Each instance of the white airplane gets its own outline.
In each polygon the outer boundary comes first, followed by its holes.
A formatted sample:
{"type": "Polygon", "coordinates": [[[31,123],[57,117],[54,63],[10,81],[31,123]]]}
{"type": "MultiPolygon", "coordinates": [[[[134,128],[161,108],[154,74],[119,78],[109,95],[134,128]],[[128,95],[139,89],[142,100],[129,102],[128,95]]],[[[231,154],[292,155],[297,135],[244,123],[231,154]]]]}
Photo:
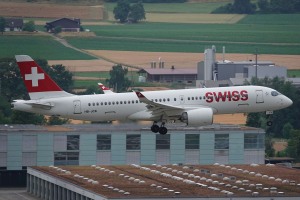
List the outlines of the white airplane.
{"type": "Polygon", "coordinates": [[[98,83],[99,88],[105,93],[103,94],[108,94],[115,93],[111,90],[109,89],[111,88],[106,87],[104,84],[100,83],[98,83]]]}
{"type": "Polygon", "coordinates": [[[270,88],[259,86],[246,86],[188,89],[140,92],[116,93],[112,93],[104,95],[74,95],[64,91],[52,80],[32,58],[26,55],[17,55],[16,59],[31,100],[15,100],[12,104],[14,110],[16,110],[53,116],[52,115],[81,120],[100,121],[111,121],[115,120],[124,121],[133,121],[144,120],[153,121],[151,128],[152,132],[163,134],[167,134],[166,122],[183,122],[190,126],[198,126],[209,125],[213,123],[213,114],[220,114],[243,113],[271,111],[288,107],[293,103],[289,98],[270,88]]]}

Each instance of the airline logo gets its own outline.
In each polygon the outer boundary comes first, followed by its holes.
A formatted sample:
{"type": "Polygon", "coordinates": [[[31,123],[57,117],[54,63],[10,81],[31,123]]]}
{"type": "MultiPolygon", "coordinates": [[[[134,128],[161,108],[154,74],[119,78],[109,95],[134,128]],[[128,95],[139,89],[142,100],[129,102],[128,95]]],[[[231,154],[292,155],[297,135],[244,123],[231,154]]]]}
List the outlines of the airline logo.
{"type": "Polygon", "coordinates": [[[38,64],[33,61],[20,61],[16,63],[18,64],[26,87],[29,93],[36,92],[61,91],[61,89],[44,71],[38,64]]]}
{"type": "Polygon", "coordinates": [[[45,79],[44,73],[38,73],[37,71],[37,67],[31,67],[31,74],[25,74],[25,80],[30,80],[32,84],[32,87],[38,87],[38,81],[41,80],[45,79]]]}
{"type": "Polygon", "coordinates": [[[205,95],[207,104],[208,103],[217,102],[234,101],[244,101],[248,100],[248,91],[244,90],[240,91],[233,91],[215,92],[207,92],[205,95]]]}

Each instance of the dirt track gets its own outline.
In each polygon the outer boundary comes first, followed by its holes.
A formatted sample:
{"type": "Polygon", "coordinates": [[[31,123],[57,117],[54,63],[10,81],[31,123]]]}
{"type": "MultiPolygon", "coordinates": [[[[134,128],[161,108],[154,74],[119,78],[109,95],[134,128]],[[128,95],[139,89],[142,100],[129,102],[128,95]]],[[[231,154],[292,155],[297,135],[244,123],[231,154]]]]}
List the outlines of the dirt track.
{"type": "MultiPolygon", "coordinates": [[[[150,63],[154,61],[158,62],[159,58],[165,62],[165,67],[168,68],[172,66],[179,68],[194,68],[197,66],[197,62],[204,60],[204,53],[177,53],[155,52],[143,52],[121,51],[88,50],[88,52],[98,56],[107,58],[117,63],[125,63],[131,65],[147,68],[150,68],[150,63]]],[[[103,60],[67,60],[63,61],[59,60],[53,60],[48,62],[51,64],[62,64],[68,67],[72,71],[109,71],[114,64],[103,60]]],[[[257,56],[260,61],[273,61],[276,65],[288,67],[286,68],[290,69],[300,69],[300,55],[268,55],[265,54],[257,56]]],[[[252,54],[226,54],[225,57],[226,60],[237,61],[254,60],[255,56],[252,54]]],[[[217,60],[222,60],[222,54],[217,54],[217,60]]]]}
{"type": "Polygon", "coordinates": [[[1,16],[20,17],[44,18],[55,18],[66,17],[70,18],[91,19],[95,19],[99,20],[103,19],[103,6],[82,6],[62,5],[50,4],[28,3],[22,3],[4,2],[0,2],[0,10],[1,16]]]}

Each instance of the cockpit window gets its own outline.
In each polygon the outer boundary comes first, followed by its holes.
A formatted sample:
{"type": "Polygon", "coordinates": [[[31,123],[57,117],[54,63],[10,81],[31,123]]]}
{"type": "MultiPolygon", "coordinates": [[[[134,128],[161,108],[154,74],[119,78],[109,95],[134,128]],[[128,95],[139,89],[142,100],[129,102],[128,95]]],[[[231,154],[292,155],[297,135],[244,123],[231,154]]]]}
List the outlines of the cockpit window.
{"type": "Polygon", "coordinates": [[[278,96],[280,94],[276,91],[272,91],[271,94],[273,96],[278,96]]]}

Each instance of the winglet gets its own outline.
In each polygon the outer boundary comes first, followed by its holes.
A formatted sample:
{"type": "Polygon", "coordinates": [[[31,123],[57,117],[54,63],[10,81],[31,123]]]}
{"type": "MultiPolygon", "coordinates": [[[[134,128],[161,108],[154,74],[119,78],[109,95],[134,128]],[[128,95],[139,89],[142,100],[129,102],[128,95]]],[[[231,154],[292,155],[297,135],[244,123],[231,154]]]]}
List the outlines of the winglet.
{"type": "Polygon", "coordinates": [[[144,98],[146,98],[141,92],[137,91],[135,91],[136,94],[139,99],[144,98]]]}
{"type": "Polygon", "coordinates": [[[113,91],[109,90],[111,89],[107,87],[103,84],[99,82],[98,85],[101,90],[103,90],[104,93],[113,93],[113,91]]]}

